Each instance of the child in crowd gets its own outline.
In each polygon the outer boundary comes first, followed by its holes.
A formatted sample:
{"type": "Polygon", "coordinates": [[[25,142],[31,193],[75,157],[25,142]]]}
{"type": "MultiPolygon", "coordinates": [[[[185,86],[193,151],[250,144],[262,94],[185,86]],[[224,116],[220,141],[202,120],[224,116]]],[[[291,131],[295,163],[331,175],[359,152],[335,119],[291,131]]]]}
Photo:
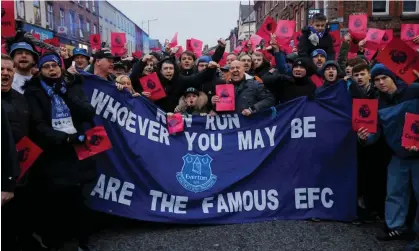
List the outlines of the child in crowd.
{"type": "Polygon", "coordinates": [[[327,20],[326,16],[320,13],[318,13],[313,15],[310,25],[302,29],[302,33],[298,47],[298,53],[299,57],[310,57],[313,51],[317,49],[323,49],[327,54],[327,60],[335,60],[335,54],[333,46],[333,39],[329,33],[329,29],[327,26],[327,20]]]}
{"type": "Polygon", "coordinates": [[[207,108],[208,98],[206,94],[202,92],[200,92],[195,88],[191,87],[186,90],[184,96],[179,99],[179,105],[175,108],[174,112],[179,112],[184,114],[201,115],[206,115],[208,111],[207,112],[207,108]]]}

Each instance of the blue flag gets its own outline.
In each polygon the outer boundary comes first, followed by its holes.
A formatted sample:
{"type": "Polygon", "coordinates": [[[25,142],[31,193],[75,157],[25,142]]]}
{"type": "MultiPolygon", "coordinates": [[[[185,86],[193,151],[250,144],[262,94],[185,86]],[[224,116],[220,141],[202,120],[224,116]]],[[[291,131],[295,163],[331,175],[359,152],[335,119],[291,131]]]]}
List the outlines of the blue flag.
{"type": "Polygon", "coordinates": [[[114,147],[100,156],[97,161],[98,179],[90,194],[89,205],[93,209],[125,217],[148,221],[193,224],[215,224],[238,223],[280,219],[304,219],[314,217],[332,220],[351,221],[356,215],[356,135],[351,128],[351,103],[345,85],[338,85],[327,88],[317,101],[310,101],[303,97],[276,107],[276,116],[271,116],[271,110],[247,117],[237,114],[214,116],[184,116],[185,132],[174,135],[168,135],[165,113],[143,97],[134,98],[126,91],[118,91],[112,83],[85,73],[85,90],[96,111],[95,123],[104,126],[114,147]]]}

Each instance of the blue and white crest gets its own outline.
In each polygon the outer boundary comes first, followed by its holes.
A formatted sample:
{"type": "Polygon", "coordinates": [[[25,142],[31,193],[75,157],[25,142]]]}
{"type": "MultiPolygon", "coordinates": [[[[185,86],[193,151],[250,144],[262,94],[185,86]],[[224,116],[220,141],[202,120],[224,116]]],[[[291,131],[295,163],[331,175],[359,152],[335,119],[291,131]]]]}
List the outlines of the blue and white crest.
{"type": "Polygon", "coordinates": [[[207,154],[203,155],[195,155],[187,154],[182,157],[184,163],[181,172],[177,172],[176,177],[180,184],[187,190],[195,193],[202,192],[211,188],[215,183],[218,177],[212,174],[211,165],[210,165],[213,159],[207,154]]]}

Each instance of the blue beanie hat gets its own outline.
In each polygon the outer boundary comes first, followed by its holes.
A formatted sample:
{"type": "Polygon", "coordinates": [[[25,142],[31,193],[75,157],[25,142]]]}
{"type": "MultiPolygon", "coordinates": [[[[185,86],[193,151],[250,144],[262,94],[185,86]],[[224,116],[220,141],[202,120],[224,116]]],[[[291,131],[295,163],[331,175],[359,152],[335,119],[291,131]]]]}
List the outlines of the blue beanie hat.
{"type": "Polygon", "coordinates": [[[314,50],[311,54],[312,58],[317,56],[318,55],[323,55],[327,60],[327,53],[322,49],[318,49],[314,50]]]}
{"type": "Polygon", "coordinates": [[[58,64],[61,69],[62,64],[61,63],[61,59],[57,54],[53,53],[47,53],[49,54],[45,54],[40,58],[38,66],[39,66],[39,70],[46,62],[54,62],[58,64]]]}
{"type": "Polygon", "coordinates": [[[197,64],[198,64],[202,62],[207,63],[208,63],[213,59],[209,56],[202,56],[198,59],[197,64]]]}
{"type": "Polygon", "coordinates": [[[391,71],[386,67],[382,64],[375,64],[371,70],[371,78],[373,81],[375,77],[379,75],[385,75],[393,79],[393,81],[396,81],[396,78],[393,72],[391,71]]]}

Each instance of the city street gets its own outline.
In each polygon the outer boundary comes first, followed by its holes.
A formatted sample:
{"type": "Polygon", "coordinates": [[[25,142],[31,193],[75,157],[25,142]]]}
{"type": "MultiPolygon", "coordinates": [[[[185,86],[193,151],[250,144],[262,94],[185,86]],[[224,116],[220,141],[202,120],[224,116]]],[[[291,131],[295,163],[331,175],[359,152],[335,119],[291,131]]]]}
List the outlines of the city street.
{"type": "MultiPolygon", "coordinates": [[[[93,250],[110,251],[136,251],[140,250],[155,251],[167,250],[174,251],[208,251],[212,250],[233,251],[245,250],[254,251],[284,250],[325,251],[353,251],[358,250],[367,251],[388,251],[403,250],[406,243],[401,241],[393,242],[378,242],[375,238],[375,234],[379,229],[379,225],[371,225],[355,226],[351,224],[331,222],[321,222],[317,223],[301,221],[277,221],[236,225],[210,226],[185,226],[150,223],[122,219],[118,219],[111,223],[112,227],[108,226],[92,237],[93,250]]],[[[75,250],[75,243],[69,243],[65,251],[75,250]]]]}

